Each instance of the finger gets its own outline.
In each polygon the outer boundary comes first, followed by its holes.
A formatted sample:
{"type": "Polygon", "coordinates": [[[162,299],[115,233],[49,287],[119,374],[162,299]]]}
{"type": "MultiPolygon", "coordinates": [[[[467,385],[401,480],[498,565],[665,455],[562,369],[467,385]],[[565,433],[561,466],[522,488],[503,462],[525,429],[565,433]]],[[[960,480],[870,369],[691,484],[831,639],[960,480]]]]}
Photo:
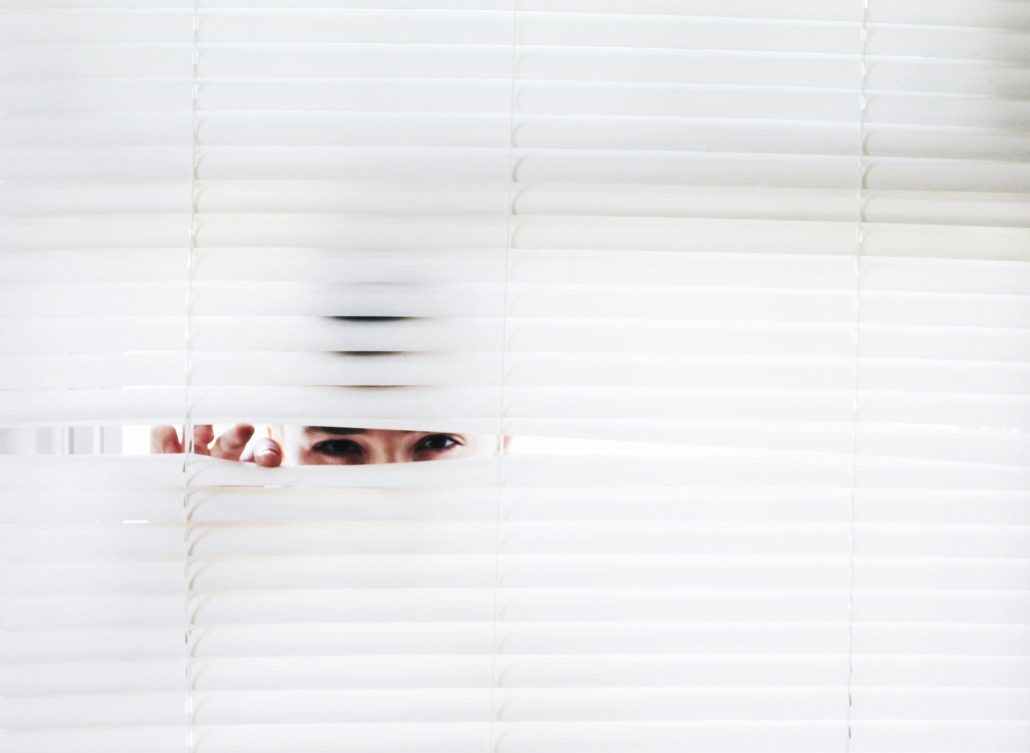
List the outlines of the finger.
{"type": "Polygon", "coordinates": [[[151,442],[150,447],[151,453],[163,453],[176,454],[182,451],[176,430],[173,426],[167,425],[158,426],[152,427],[150,435],[151,442]]]}
{"type": "Polygon", "coordinates": [[[248,448],[240,459],[246,462],[253,462],[258,465],[265,467],[278,467],[282,462],[283,453],[281,447],[274,439],[268,438],[263,438],[256,442],[252,448],[248,448]]]}
{"type": "Polygon", "coordinates": [[[200,455],[210,455],[210,451],[208,447],[214,438],[214,431],[212,425],[195,425],[193,428],[193,442],[192,453],[200,455]]]}
{"type": "Polygon", "coordinates": [[[237,424],[220,436],[211,449],[211,457],[233,460],[239,460],[240,456],[254,432],[254,426],[247,424],[237,424]]]}

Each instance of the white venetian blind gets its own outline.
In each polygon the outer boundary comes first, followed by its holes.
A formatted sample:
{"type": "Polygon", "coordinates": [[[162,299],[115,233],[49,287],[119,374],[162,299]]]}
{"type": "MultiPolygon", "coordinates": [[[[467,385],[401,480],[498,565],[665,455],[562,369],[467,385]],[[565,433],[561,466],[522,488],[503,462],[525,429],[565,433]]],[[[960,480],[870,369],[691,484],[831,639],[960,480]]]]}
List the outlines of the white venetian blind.
{"type": "Polygon", "coordinates": [[[52,2],[5,0],[0,31],[3,104],[0,422],[8,431],[66,424],[260,422],[495,433],[563,439],[570,451],[402,466],[263,469],[193,457],[4,457],[4,748],[21,753],[330,753],[667,753],[672,750],[723,753],[1015,753],[1030,748],[1030,225],[1027,155],[1030,7],[1017,0],[924,3],[900,0],[518,0],[52,2]],[[584,443],[595,439],[641,443],[633,453],[584,443]]]}

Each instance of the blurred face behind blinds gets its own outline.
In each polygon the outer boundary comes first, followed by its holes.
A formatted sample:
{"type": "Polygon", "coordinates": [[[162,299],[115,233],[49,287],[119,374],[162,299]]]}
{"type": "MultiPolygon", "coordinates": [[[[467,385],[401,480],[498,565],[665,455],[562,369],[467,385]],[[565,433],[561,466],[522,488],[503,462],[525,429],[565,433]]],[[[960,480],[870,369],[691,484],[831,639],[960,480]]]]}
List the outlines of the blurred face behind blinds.
{"type": "Polygon", "coordinates": [[[272,436],[279,440],[284,451],[284,463],[305,465],[320,464],[345,464],[350,465],[416,462],[491,456],[504,449],[495,435],[475,435],[456,433],[308,426],[288,426],[274,429],[272,436]]]}

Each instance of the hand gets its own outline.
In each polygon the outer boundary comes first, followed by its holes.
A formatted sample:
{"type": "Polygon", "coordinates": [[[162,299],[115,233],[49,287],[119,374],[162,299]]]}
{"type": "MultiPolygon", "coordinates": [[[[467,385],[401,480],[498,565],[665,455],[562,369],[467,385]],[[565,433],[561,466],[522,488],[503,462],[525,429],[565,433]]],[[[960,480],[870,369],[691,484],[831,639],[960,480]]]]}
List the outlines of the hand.
{"type": "MultiPolygon", "coordinates": [[[[281,465],[283,456],[282,448],[274,439],[266,437],[257,441],[252,448],[246,449],[247,444],[254,433],[254,426],[247,424],[236,424],[215,440],[213,425],[198,425],[193,427],[193,452],[217,458],[250,462],[263,467],[276,467],[281,465]]],[[[184,451],[174,426],[154,426],[151,431],[151,453],[180,453],[184,451]]]]}

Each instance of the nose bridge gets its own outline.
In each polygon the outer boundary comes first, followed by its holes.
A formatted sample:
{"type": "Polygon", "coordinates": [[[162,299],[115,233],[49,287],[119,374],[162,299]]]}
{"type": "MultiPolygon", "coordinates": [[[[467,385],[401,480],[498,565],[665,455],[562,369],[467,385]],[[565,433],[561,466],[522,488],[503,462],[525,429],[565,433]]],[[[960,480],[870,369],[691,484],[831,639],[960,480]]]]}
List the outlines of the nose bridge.
{"type": "Polygon", "coordinates": [[[402,443],[397,441],[391,441],[392,437],[377,436],[370,444],[366,452],[367,462],[371,464],[382,464],[399,463],[405,461],[402,443]]]}

